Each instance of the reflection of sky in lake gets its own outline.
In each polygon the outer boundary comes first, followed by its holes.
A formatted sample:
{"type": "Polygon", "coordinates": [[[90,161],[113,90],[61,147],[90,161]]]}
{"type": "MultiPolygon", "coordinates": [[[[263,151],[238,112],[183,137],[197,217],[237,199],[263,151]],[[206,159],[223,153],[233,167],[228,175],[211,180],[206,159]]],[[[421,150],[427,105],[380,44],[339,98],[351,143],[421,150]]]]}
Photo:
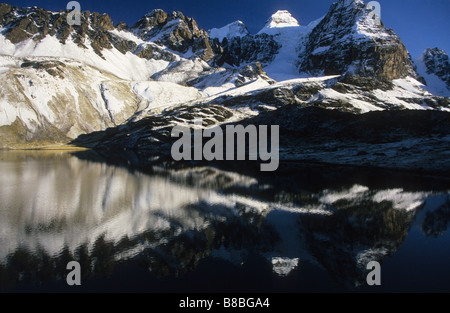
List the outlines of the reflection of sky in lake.
{"type": "MultiPolygon", "coordinates": [[[[435,237],[448,243],[449,197],[445,188],[406,188],[398,183],[379,187],[347,179],[341,186],[337,180],[332,184],[314,182],[314,190],[305,187],[304,177],[296,177],[295,173],[282,173],[277,179],[206,166],[176,169],[155,164],[145,172],[81,159],[69,154],[52,152],[2,152],[0,164],[0,263],[11,281],[28,276],[16,269],[20,263],[19,253],[24,253],[39,264],[46,257],[56,260],[66,254],[74,259],[80,258],[82,248],[88,260],[91,278],[96,276],[96,269],[102,268],[111,276],[114,271],[114,264],[144,257],[146,269],[158,276],[179,276],[195,270],[200,260],[218,258],[240,267],[253,252],[265,258],[272,269],[272,273],[281,279],[288,277],[293,270],[301,271],[305,262],[316,265],[325,270],[340,285],[352,288],[365,283],[366,264],[373,260],[381,262],[395,255],[407,237],[415,236],[414,242],[420,247],[428,245],[435,237]]],[[[450,262],[448,253],[443,255],[450,262]]]]}

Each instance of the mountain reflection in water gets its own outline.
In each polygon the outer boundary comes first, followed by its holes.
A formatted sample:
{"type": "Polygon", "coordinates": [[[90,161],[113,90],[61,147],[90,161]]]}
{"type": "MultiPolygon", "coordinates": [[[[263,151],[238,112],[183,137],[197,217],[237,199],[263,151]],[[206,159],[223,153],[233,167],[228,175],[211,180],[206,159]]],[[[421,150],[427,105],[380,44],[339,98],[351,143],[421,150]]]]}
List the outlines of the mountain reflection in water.
{"type": "Polygon", "coordinates": [[[299,164],[280,164],[280,170],[274,173],[260,173],[245,163],[236,162],[230,167],[162,162],[145,162],[132,153],[106,158],[95,152],[78,152],[25,151],[19,152],[0,152],[0,291],[66,291],[69,287],[65,284],[66,264],[74,259],[81,264],[83,287],[88,290],[187,291],[246,291],[250,292],[309,291],[306,281],[314,281],[311,291],[372,291],[366,283],[368,261],[377,261],[382,264],[384,288],[389,291],[415,290],[420,291],[448,291],[450,253],[449,249],[450,191],[449,180],[374,170],[299,164]],[[429,273],[416,278],[415,285],[403,280],[401,275],[413,275],[422,271],[429,273]],[[422,268],[408,268],[407,260],[420,255],[422,268]],[[216,273],[218,281],[205,283],[211,273],[216,273]],[[421,253],[421,249],[434,249],[426,254],[421,253]],[[251,285],[248,280],[259,280],[251,285]]]}

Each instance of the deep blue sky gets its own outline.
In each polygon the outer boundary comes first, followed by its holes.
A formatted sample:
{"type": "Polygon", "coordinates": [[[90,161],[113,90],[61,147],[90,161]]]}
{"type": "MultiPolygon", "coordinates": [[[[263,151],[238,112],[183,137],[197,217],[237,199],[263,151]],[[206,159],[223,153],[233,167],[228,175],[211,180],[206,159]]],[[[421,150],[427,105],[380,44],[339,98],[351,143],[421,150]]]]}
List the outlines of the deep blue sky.
{"type": "MultiPolygon", "coordinates": [[[[268,18],[276,11],[282,9],[289,10],[300,23],[304,25],[326,14],[333,0],[223,0],[219,1],[211,0],[121,0],[95,0],[91,1],[79,0],[82,10],[96,11],[102,13],[106,12],[111,16],[115,24],[120,21],[124,21],[131,26],[148,11],[156,8],[160,8],[168,12],[176,10],[195,19],[201,28],[208,30],[214,27],[221,27],[238,19],[244,22],[251,32],[255,33],[261,29],[268,18]]],[[[377,0],[381,5],[382,20],[386,26],[392,28],[401,38],[413,57],[417,56],[427,47],[438,47],[450,53],[450,0],[377,0]]],[[[65,8],[69,1],[53,0],[0,0],[16,6],[36,6],[55,11],[65,8]]]]}

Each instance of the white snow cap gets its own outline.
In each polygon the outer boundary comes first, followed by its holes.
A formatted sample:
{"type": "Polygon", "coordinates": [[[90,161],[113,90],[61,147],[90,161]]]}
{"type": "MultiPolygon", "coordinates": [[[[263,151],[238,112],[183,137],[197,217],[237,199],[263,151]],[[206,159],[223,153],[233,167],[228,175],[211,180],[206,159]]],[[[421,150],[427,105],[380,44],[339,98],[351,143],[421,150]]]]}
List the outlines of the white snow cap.
{"type": "Polygon", "coordinates": [[[210,30],[210,37],[213,38],[218,38],[220,42],[221,41],[226,37],[227,38],[238,37],[244,37],[249,34],[249,32],[244,23],[238,20],[223,27],[218,29],[214,28],[210,30]]]}
{"type": "Polygon", "coordinates": [[[285,10],[279,10],[268,19],[264,27],[265,28],[274,28],[289,27],[293,27],[300,26],[299,22],[293,17],[289,11],[285,10]]]}

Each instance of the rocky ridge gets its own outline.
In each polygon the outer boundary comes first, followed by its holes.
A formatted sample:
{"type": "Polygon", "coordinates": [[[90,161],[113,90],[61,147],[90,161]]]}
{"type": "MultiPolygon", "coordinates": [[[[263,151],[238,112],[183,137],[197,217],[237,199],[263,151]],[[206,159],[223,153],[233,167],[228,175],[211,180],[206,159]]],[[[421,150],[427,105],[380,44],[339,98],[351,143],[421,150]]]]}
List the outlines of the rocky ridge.
{"type": "MultiPolygon", "coordinates": [[[[6,82],[0,89],[0,130],[3,148],[46,145],[50,143],[67,143],[82,135],[107,130],[129,140],[97,142],[94,146],[103,146],[108,142],[117,148],[121,142],[125,148],[150,150],[161,134],[160,121],[167,127],[180,123],[190,125],[195,114],[200,114],[208,125],[238,122],[265,112],[272,114],[286,106],[330,109],[357,114],[383,110],[427,110],[446,111],[450,110],[448,97],[431,94],[420,82],[405,48],[396,34],[377,21],[371,9],[361,0],[340,0],[333,4],[325,18],[303,27],[288,11],[276,12],[257,35],[249,34],[242,22],[232,23],[220,30],[225,36],[214,36],[199,27],[195,20],[178,12],[167,13],[159,9],[149,12],[131,27],[121,22],[115,26],[107,14],[82,12],[81,25],[68,25],[65,21],[68,11],[51,12],[38,8],[19,8],[6,4],[0,4],[0,77],[6,82]],[[288,78],[278,75],[276,81],[270,74],[289,70],[288,78]],[[329,75],[315,77],[315,73],[329,75]],[[149,140],[138,141],[141,137],[149,140]]],[[[430,52],[426,63],[442,79],[446,79],[445,54],[430,52]]]]}

